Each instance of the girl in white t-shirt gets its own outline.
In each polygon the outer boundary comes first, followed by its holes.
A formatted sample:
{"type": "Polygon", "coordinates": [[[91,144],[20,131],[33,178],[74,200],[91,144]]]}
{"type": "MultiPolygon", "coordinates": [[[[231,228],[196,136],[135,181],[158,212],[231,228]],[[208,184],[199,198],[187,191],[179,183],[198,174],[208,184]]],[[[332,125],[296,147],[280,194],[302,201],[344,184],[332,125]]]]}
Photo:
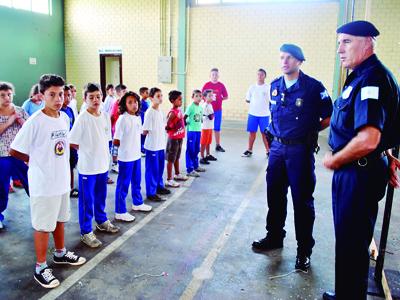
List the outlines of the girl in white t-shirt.
{"type": "Polygon", "coordinates": [[[121,99],[118,104],[120,116],[117,120],[113,143],[113,161],[118,160],[119,169],[115,197],[115,219],[120,221],[131,222],[135,220],[135,217],[128,213],[126,207],[126,197],[128,193],[129,186],[131,183],[131,191],[133,204],[132,211],[138,211],[149,212],[153,208],[149,205],[144,204],[141,192],[141,141],[142,127],[140,115],[140,97],[135,93],[129,90],[121,99]]]}
{"type": "Polygon", "coordinates": [[[81,235],[81,241],[90,247],[98,247],[102,244],[93,233],[92,226],[93,215],[97,223],[96,228],[100,231],[111,233],[115,233],[119,231],[118,227],[114,225],[109,221],[105,212],[106,199],[107,195],[107,180],[110,161],[109,142],[111,139],[111,124],[109,116],[101,111],[102,95],[100,85],[93,83],[89,83],[85,86],[84,93],[84,99],[87,105],[87,109],[80,113],[71,131],[69,136],[71,147],[77,149],[79,158],[77,166],[79,177],[79,219],[81,235]]]}

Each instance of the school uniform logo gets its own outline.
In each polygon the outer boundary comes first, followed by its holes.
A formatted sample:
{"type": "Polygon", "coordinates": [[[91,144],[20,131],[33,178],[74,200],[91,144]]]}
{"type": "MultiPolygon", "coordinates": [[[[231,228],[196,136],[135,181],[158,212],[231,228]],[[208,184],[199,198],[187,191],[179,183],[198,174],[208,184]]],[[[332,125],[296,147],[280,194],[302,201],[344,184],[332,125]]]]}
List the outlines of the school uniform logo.
{"type": "Polygon", "coordinates": [[[55,145],[54,151],[57,156],[62,156],[65,152],[66,144],[65,146],[65,141],[63,140],[59,140],[55,145]]]}
{"type": "Polygon", "coordinates": [[[67,136],[67,130],[56,130],[58,131],[53,131],[51,134],[51,138],[52,140],[62,138],[66,138],[67,136]]]}

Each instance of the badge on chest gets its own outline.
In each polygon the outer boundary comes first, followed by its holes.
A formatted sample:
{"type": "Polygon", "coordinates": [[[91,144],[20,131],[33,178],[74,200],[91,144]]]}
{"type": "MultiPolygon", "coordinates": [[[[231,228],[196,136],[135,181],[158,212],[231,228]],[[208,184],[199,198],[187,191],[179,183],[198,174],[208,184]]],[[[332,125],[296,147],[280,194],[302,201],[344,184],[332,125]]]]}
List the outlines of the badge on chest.
{"type": "Polygon", "coordinates": [[[304,100],[300,98],[297,98],[295,102],[295,104],[297,107],[301,107],[303,104],[304,100]]]}

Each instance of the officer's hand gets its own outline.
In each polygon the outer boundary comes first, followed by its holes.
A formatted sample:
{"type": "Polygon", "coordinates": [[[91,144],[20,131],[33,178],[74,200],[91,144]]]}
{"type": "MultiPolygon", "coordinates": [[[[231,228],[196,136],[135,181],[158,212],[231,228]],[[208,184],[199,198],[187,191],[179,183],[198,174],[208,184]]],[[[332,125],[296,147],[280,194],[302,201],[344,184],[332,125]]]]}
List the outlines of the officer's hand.
{"type": "Polygon", "coordinates": [[[327,152],[325,155],[323,160],[323,164],[327,169],[334,170],[339,168],[339,166],[335,163],[332,152],[327,152]]]}
{"type": "Polygon", "coordinates": [[[400,169],[400,161],[397,159],[393,157],[391,158],[389,158],[389,173],[390,177],[389,180],[390,185],[394,187],[395,188],[399,188],[400,186],[400,180],[397,173],[397,170],[400,169]]]}

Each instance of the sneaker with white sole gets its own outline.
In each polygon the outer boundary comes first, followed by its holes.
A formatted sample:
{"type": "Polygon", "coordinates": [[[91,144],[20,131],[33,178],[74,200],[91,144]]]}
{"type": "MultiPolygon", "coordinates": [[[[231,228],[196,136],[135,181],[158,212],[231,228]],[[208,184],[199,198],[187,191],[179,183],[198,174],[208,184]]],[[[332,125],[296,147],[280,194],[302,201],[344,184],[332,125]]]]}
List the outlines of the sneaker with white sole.
{"type": "Polygon", "coordinates": [[[75,252],[67,251],[64,256],[60,257],[55,256],[57,255],[53,255],[53,262],[57,264],[65,264],[77,266],[84,264],[86,261],[86,259],[75,254],[73,253],[75,252]]]}
{"type": "Polygon", "coordinates": [[[99,231],[110,233],[115,233],[119,232],[119,227],[114,225],[108,220],[105,221],[105,222],[101,224],[97,224],[96,227],[99,231]]]}
{"type": "Polygon", "coordinates": [[[38,273],[35,272],[34,274],[34,278],[42,287],[47,288],[54,288],[60,285],[60,281],[52,274],[52,269],[48,267],[46,267],[38,273]]]}
{"type": "Polygon", "coordinates": [[[146,212],[150,212],[152,210],[152,206],[148,205],[143,203],[144,204],[138,205],[132,205],[132,209],[133,211],[146,212]]]}
{"type": "Polygon", "coordinates": [[[197,172],[204,172],[207,170],[205,168],[199,167],[198,168],[194,170],[197,172]]]}
{"type": "Polygon", "coordinates": [[[92,248],[96,248],[101,246],[102,244],[102,242],[101,241],[97,239],[96,235],[92,232],[80,236],[81,241],[87,245],[92,248]]]}
{"type": "Polygon", "coordinates": [[[189,179],[188,176],[185,175],[180,173],[180,174],[175,175],[174,178],[175,181],[187,181],[189,179]]]}
{"type": "Polygon", "coordinates": [[[200,174],[199,174],[195,171],[194,170],[192,171],[191,172],[187,174],[187,176],[192,177],[200,177],[200,174]]]}
{"type": "Polygon", "coordinates": [[[180,187],[180,184],[175,181],[171,179],[172,180],[167,180],[165,184],[165,186],[169,187],[176,188],[180,187]]]}
{"type": "Polygon", "coordinates": [[[127,212],[125,213],[121,213],[123,214],[116,213],[115,216],[115,220],[119,221],[128,222],[133,222],[135,219],[136,218],[127,212]]]}
{"type": "Polygon", "coordinates": [[[118,164],[117,163],[113,163],[111,167],[111,171],[118,174],[119,172],[118,164]]]}

